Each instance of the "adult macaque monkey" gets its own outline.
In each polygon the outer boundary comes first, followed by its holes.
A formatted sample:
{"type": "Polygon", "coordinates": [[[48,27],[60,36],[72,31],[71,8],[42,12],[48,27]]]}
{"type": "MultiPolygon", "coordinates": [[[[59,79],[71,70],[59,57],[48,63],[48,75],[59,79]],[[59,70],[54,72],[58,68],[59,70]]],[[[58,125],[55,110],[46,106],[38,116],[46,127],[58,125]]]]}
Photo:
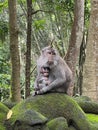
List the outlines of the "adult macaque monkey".
{"type": "Polygon", "coordinates": [[[47,93],[48,92],[62,92],[67,94],[70,95],[69,91],[68,93],[68,89],[71,85],[72,79],[72,72],[68,66],[65,62],[60,56],[58,53],[53,47],[49,46],[44,48],[43,47],[41,55],[38,60],[37,62],[37,66],[38,74],[37,79],[36,79],[34,87],[35,89],[34,95],[47,93]],[[44,77],[45,77],[44,75],[48,75],[46,77],[47,77],[49,82],[45,88],[43,83],[43,85],[41,84],[42,85],[40,86],[44,86],[40,88],[40,87],[38,84],[39,79],[43,78],[44,77]],[[45,70],[43,70],[43,74],[42,73],[42,67],[47,68],[48,72],[47,74],[45,70]],[[38,88],[37,90],[38,87],[39,86],[39,90],[38,88]]]}

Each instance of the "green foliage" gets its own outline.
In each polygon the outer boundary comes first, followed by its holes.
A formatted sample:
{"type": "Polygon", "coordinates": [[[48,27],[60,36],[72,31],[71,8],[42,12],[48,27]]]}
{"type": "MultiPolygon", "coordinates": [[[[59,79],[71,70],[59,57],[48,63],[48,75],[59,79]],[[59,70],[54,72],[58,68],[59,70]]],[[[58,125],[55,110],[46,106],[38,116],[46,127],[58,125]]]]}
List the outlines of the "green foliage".
{"type": "Polygon", "coordinates": [[[8,6],[8,1],[6,0],[0,0],[0,39],[2,42],[6,40],[5,39],[8,34],[8,21],[7,23],[8,20],[6,18],[6,14],[5,10],[7,10],[8,6]],[[5,18],[4,19],[4,17],[5,17],[5,18]]]}
{"type": "Polygon", "coordinates": [[[21,3],[26,3],[26,0],[18,0],[19,5],[21,3]]]}
{"type": "Polygon", "coordinates": [[[10,70],[10,60],[9,62],[10,57],[9,53],[9,49],[7,45],[2,45],[1,43],[0,50],[0,72],[3,73],[9,74],[10,70]]]}
{"type": "Polygon", "coordinates": [[[5,38],[8,33],[8,23],[4,21],[0,21],[0,39],[2,42],[5,41],[5,38]]]}
{"type": "Polygon", "coordinates": [[[6,98],[10,97],[9,96],[10,82],[10,77],[11,79],[10,75],[4,74],[0,74],[0,99],[3,100],[6,98]]]}
{"type": "Polygon", "coordinates": [[[33,23],[36,30],[43,29],[44,29],[45,23],[46,23],[45,19],[41,19],[39,20],[35,20],[34,23],[33,23]]]}
{"type": "Polygon", "coordinates": [[[38,0],[32,0],[32,2],[36,2],[38,0]]]}
{"type": "MultiPolygon", "coordinates": [[[[54,45],[58,50],[63,58],[64,54],[65,56],[66,49],[67,51],[70,36],[72,24],[73,24],[73,20],[74,14],[73,16],[74,9],[74,5],[75,1],[73,0],[32,0],[32,8],[34,11],[41,10],[43,11],[38,11],[36,14],[32,15],[33,20],[32,23],[32,31],[33,29],[32,38],[32,50],[33,54],[32,56],[34,61],[32,62],[35,62],[37,55],[42,47],[47,46],[47,42],[48,40],[51,36],[52,33],[55,38],[56,42],[55,41],[54,45]],[[36,57],[35,55],[36,53],[36,57]]],[[[9,49],[7,40],[10,41],[5,37],[9,36],[8,29],[8,10],[8,0],[0,0],[0,41],[3,43],[0,43],[0,90],[4,90],[1,92],[5,93],[4,95],[0,95],[2,98],[3,99],[7,97],[5,96],[9,94],[9,93],[11,73],[11,67],[10,60],[9,49]],[[5,45],[3,45],[5,41],[7,44],[5,45]]],[[[18,27],[19,25],[19,36],[21,55],[22,55],[21,60],[22,64],[25,64],[25,60],[24,55],[26,51],[25,47],[26,39],[26,8],[27,10],[26,4],[26,0],[18,0],[17,5],[18,27]]],[[[85,3],[85,19],[86,29],[88,29],[90,12],[90,0],[86,0],[85,3]]],[[[22,90],[23,91],[25,90],[25,78],[24,67],[26,66],[22,66],[21,82],[22,90]]],[[[30,88],[32,92],[33,90],[33,86],[35,78],[35,77],[34,73],[32,78],[31,76],[31,84],[30,88]]],[[[22,96],[24,96],[24,91],[22,94],[22,96]]]]}
{"type": "Polygon", "coordinates": [[[84,16],[86,28],[88,29],[89,23],[90,14],[91,6],[90,0],[85,0],[85,18],[84,16]]]}
{"type": "Polygon", "coordinates": [[[1,81],[0,86],[6,89],[7,87],[8,89],[10,85],[10,81],[9,83],[11,76],[7,74],[0,74],[0,83],[1,81]]]}
{"type": "Polygon", "coordinates": [[[0,0],[0,12],[4,10],[3,9],[8,7],[8,0],[0,0]]]}
{"type": "Polygon", "coordinates": [[[10,75],[11,69],[11,65],[9,61],[9,53],[8,49],[6,45],[2,45],[1,43],[0,50],[0,100],[2,100],[9,97],[10,82],[11,76],[10,75]]]}
{"type": "Polygon", "coordinates": [[[63,10],[61,11],[69,11],[67,12],[73,11],[74,7],[74,0],[53,0],[55,1],[47,0],[49,1],[45,0],[44,1],[52,8],[50,9],[54,9],[59,11],[63,10]]]}

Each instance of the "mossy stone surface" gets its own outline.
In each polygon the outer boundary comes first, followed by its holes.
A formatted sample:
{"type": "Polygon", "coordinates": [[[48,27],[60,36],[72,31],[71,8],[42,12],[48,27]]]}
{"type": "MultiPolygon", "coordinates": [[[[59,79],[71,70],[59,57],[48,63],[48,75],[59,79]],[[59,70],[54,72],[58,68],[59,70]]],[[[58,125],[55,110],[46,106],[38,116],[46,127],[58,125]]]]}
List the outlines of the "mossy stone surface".
{"type": "Polygon", "coordinates": [[[67,120],[68,126],[72,126],[77,130],[98,130],[93,126],[90,123],[88,119],[85,114],[76,102],[70,97],[65,94],[57,93],[49,93],[49,94],[34,96],[36,97],[31,97],[25,100],[18,104],[14,107],[12,109],[13,113],[11,118],[10,119],[11,122],[15,122],[17,118],[20,114],[22,111],[22,113],[29,109],[30,110],[34,110],[40,113],[50,121],[51,120],[59,117],[63,117],[67,120]]]}
{"type": "Polygon", "coordinates": [[[37,112],[33,110],[27,110],[25,111],[24,111],[18,114],[16,118],[16,121],[19,121],[20,123],[29,124],[27,125],[32,125],[32,126],[36,124],[36,125],[39,124],[45,124],[47,122],[47,118],[44,117],[44,116],[37,112]]]}
{"type": "Polygon", "coordinates": [[[63,117],[59,117],[57,118],[56,118],[48,122],[47,125],[48,126],[50,130],[77,130],[75,128],[71,126],[72,127],[68,127],[67,120],[63,117]]]}
{"type": "MultiPolygon", "coordinates": [[[[21,111],[20,110],[18,114],[14,116],[12,115],[12,117],[10,121],[8,121],[10,120],[6,121],[8,125],[8,126],[6,125],[7,130],[8,128],[9,127],[9,130],[14,130],[12,129],[17,130],[31,130],[35,129],[36,130],[38,129],[39,130],[39,129],[44,130],[45,126],[42,126],[48,121],[46,117],[45,117],[41,114],[34,110],[28,109],[27,110],[23,111],[25,110],[21,111]]],[[[13,114],[13,110],[12,113],[13,114]]],[[[46,128],[45,130],[47,130],[46,128]]]]}
{"type": "Polygon", "coordinates": [[[7,117],[7,114],[9,110],[5,105],[0,102],[0,130],[5,130],[4,123],[7,117]]]}
{"type": "Polygon", "coordinates": [[[79,105],[83,110],[85,113],[89,113],[98,114],[98,103],[93,101],[90,101],[92,100],[88,97],[84,96],[78,96],[80,97],[75,97],[74,99],[79,105]]]}
{"type": "Polygon", "coordinates": [[[64,117],[60,117],[56,118],[47,123],[47,124],[49,128],[49,129],[54,130],[61,130],[59,129],[63,130],[67,130],[68,126],[67,121],[64,117]]]}
{"type": "Polygon", "coordinates": [[[14,107],[17,103],[18,102],[12,102],[11,99],[7,99],[3,101],[3,104],[9,108],[10,109],[14,107]]]}
{"type": "Polygon", "coordinates": [[[94,114],[86,114],[86,115],[88,119],[92,124],[96,124],[97,127],[98,125],[98,115],[94,114]]]}

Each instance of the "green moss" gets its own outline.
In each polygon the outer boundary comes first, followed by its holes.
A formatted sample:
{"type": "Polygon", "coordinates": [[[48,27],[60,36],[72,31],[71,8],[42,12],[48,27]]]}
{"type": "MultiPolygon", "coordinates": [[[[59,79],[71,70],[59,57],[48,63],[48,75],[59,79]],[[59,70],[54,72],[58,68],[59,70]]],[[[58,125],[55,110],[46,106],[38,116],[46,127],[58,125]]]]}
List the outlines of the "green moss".
{"type": "MultiPolygon", "coordinates": [[[[44,117],[44,116],[37,112],[33,110],[28,110],[21,112],[15,117],[14,116],[15,120],[15,121],[19,121],[21,123],[27,124],[33,126],[31,125],[40,124],[45,124],[43,123],[47,122],[47,118],[44,117]]],[[[13,117],[10,119],[13,121],[13,117]]],[[[14,122],[12,122],[12,124],[16,123],[14,122]]]]}
{"type": "Polygon", "coordinates": [[[3,126],[1,122],[0,124],[0,130],[6,130],[6,128],[4,126],[4,124],[3,126]]]}
{"type": "Polygon", "coordinates": [[[50,94],[42,95],[34,96],[36,97],[31,97],[26,100],[21,102],[14,107],[12,108],[13,114],[10,120],[11,121],[12,119],[15,123],[15,121],[18,115],[22,112],[24,112],[29,109],[30,110],[34,110],[40,113],[45,117],[46,117],[50,120],[54,119],[55,118],[62,117],[66,118],[68,123],[71,122],[71,125],[74,125],[75,123],[76,128],[77,126],[79,130],[98,130],[93,127],[93,129],[88,119],[85,114],[76,102],[70,97],[64,94],[52,93],[50,94]]]}
{"type": "Polygon", "coordinates": [[[58,117],[60,118],[56,118],[48,122],[47,125],[49,129],[50,130],[77,130],[72,126],[68,126],[67,121],[64,117],[58,117]]]}
{"type": "Polygon", "coordinates": [[[62,117],[58,117],[60,118],[56,118],[47,123],[47,127],[48,126],[50,130],[67,130],[68,128],[67,120],[64,118],[62,117]]]}
{"type": "Polygon", "coordinates": [[[7,99],[3,101],[3,104],[9,108],[10,109],[18,103],[16,102],[12,102],[11,99],[7,99]]]}
{"type": "Polygon", "coordinates": [[[85,96],[80,96],[76,97],[72,97],[77,101],[83,101],[81,102],[86,101],[91,101],[91,99],[89,97],[85,96]]]}
{"type": "Polygon", "coordinates": [[[86,114],[89,121],[91,121],[93,123],[98,123],[98,115],[94,114],[86,114]]]}
{"type": "Polygon", "coordinates": [[[6,121],[7,114],[9,110],[4,104],[0,103],[0,130],[5,130],[4,123],[5,119],[6,121]]]}

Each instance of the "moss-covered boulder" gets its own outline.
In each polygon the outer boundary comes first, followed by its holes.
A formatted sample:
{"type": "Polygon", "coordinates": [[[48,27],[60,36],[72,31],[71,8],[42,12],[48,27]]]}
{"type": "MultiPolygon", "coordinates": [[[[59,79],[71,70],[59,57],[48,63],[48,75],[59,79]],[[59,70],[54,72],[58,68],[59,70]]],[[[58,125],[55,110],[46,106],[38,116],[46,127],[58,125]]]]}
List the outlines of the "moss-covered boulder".
{"type": "Polygon", "coordinates": [[[59,117],[57,118],[56,118],[48,122],[47,125],[49,129],[50,130],[77,130],[72,126],[68,127],[67,120],[63,117],[59,117]]]}
{"type": "Polygon", "coordinates": [[[84,96],[82,96],[78,97],[74,98],[74,99],[79,105],[83,110],[85,113],[89,113],[98,114],[98,103],[93,101],[88,97],[84,96]]]}
{"type": "MultiPolygon", "coordinates": [[[[16,117],[12,116],[11,121],[11,125],[9,121],[9,120],[5,122],[7,122],[6,129],[13,130],[13,129],[16,130],[32,130],[32,128],[36,130],[38,129],[39,130],[39,129],[44,130],[44,129],[47,130],[45,128],[47,127],[43,125],[46,124],[47,120],[48,119],[36,111],[35,110],[27,109],[28,110],[23,111],[25,110],[19,112],[17,115],[14,116],[16,117]],[[14,117],[14,119],[12,118],[14,117]]],[[[13,112],[11,109],[8,114],[10,113],[11,110],[13,115],[13,112]]]]}
{"type": "MultiPolygon", "coordinates": [[[[49,94],[44,95],[40,95],[33,97],[31,97],[25,100],[18,104],[14,107],[12,109],[13,114],[9,120],[10,124],[14,124],[11,126],[14,126],[18,118],[18,121],[20,121],[19,117],[28,110],[32,111],[36,111],[40,113],[45,117],[49,119],[47,120],[50,121],[56,118],[63,117],[67,120],[68,130],[72,129],[73,130],[73,128],[77,130],[98,130],[95,126],[91,125],[88,119],[85,114],[76,102],[70,97],[64,94],[56,93],[51,93],[49,94]]],[[[38,125],[36,121],[35,123],[36,127],[38,125]]],[[[20,130],[18,128],[14,130],[20,130]]],[[[30,126],[30,125],[28,122],[27,124],[30,126]]],[[[23,122],[23,117],[22,120],[21,122],[23,122]]],[[[64,122],[63,120],[62,124],[64,122]]],[[[34,125],[31,126],[34,127],[34,125]]],[[[32,115],[31,117],[33,118],[32,115]]],[[[25,129],[20,129],[23,130],[25,129]]],[[[53,129],[55,130],[55,128],[53,129]]],[[[62,130],[61,128],[60,130],[62,130]]],[[[66,122],[65,123],[66,125],[66,122]]]]}
{"type": "Polygon", "coordinates": [[[7,117],[7,114],[9,110],[5,105],[0,102],[0,130],[5,130],[4,123],[7,117]]]}

